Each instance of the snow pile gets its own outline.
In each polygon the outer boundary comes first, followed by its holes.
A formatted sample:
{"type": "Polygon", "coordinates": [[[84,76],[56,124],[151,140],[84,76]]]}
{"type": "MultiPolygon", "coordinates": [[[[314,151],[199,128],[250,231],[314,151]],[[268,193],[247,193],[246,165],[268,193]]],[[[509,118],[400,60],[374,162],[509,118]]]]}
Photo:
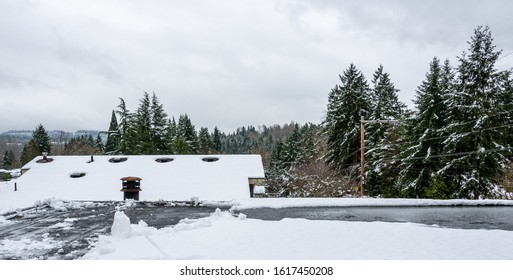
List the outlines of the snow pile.
{"type": "Polygon", "coordinates": [[[325,221],[298,219],[284,219],[280,221],[267,221],[248,219],[243,215],[236,217],[230,213],[217,210],[210,217],[195,219],[184,219],[172,228],[155,229],[142,222],[136,225],[130,224],[128,219],[122,212],[118,212],[114,220],[112,236],[101,236],[95,247],[82,258],[87,259],[219,259],[223,260],[240,259],[266,260],[273,259],[293,260],[304,259],[323,260],[356,259],[513,259],[513,232],[496,230],[470,230],[441,228],[409,223],[325,221]]]}
{"type": "Polygon", "coordinates": [[[112,237],[120,239],[124,239],[128,238],[132,235],[132,231],[130,221],[128,217],[122,212],[117,211],[115,214],[113,224],[111,228],[111,233],[112,237]]]}

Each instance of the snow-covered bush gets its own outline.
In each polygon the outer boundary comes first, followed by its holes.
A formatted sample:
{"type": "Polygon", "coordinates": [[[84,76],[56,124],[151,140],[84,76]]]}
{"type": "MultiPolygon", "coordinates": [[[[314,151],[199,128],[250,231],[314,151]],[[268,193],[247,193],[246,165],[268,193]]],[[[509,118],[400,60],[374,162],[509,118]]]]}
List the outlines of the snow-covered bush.
{"type": "Polygon", "coordinates": [[[510,163],[504,170],[502,175],[499,179],[498,181],[499,185],[503,188],[498,192],[502,193],[502,197],[499,198],[512,199],[513,199],[513,163],[510,163]]]}
{"type": "Polygon", "coordinates": [[[271,189],[277,191],[281,196],[296,197],[350,197],[358,195],[357,189],[358,183],[355,176],[342,176],[323,162],[312,162],[292,167],[283,173],[269,178],[268,182],[271,189]]]}

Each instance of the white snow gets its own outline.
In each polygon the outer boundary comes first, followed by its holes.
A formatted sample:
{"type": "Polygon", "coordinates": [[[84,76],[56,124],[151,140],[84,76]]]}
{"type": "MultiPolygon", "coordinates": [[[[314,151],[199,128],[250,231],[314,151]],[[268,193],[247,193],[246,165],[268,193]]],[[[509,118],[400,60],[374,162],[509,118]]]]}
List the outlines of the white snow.
{"type": "Polygon", "coordinates": [[[3,216],[0,216],[0,226],[1,228],[4,224],[5,225],[12,223],[3,216]]]}
{"type": "Polygon", "coordinates": [[[116,213],[112,236],[101,236],[96,247],[82,258],[87,259],[114,259],[118,260],[135,259],[178,259],[259,260],[291,260],[312,259],[316,260],[371,259],[504,259],[513,259],[513,232],[497,230],[470,230],[442,228],[408,223],[317,221],[301,219],[284,219],[280,221],[267,221],[248,219],[243,215],[236,217],[229,213],[218,210],[209,217],[192,220],[188,219],[182,221],[172,228],[155,229],[143,223],[128,225],[128,218],[121,212],[116,213]]]}

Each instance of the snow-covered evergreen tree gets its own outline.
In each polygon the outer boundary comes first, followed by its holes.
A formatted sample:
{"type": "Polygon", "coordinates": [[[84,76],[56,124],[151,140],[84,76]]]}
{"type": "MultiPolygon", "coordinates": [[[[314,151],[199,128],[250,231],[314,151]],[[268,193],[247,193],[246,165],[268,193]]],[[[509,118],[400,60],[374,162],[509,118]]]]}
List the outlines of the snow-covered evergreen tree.
{"type": "Polygon", "coordinates": [[[43,125],[41,124],[36,127],[33,133],[31,138],[28,143],[25,144],[21,154],[21,158],[20,160],[23,165],[27,163],[37,156],[39,156],[45,153],[50,154],[52,151],[52,147],[50,139],[43,125]]]}
{"type": "Polygon", "coordinates": [[[221,133],[217,127],[217,125],[214,129],[214,131],[212,134],[212,144],[211,148],[214,152],[215,153],[221,153],[222,149],[222,142],[221,137],[222,137],[221,133]]]}
{"type": "Polygon", "coordinates": [[[119,151],[120,132],[119,130],[117,118],[114,109],[112,112],[111,119],[108,131],[107,132],[107,140],[104,149],[105,154],[109,155],[118,153],[119,151]]]}
{"type": "Polygon", "coordinates": [[[306,123],[301,129],[300,133],[301,135],[302,159],[303,162],[313,161],[318,160],[318,157],[316,151],[315,141],[314,137],[316,132],[317,126],[311,123],[306,123]]]}
{"type": "Polygon", "coordinates": [[[302,163],[304,155],[303,156],[302,137],[300,131],[299,124],[295,124],[292,134],[288,137],[283,146],[282,155],[282,159],[285,165],[290,166],[296,165],[302,163]]]}
{"type": "Polygon", "coordinates": [[[103,142],[103,140],[101,136],[99,135],[101,134],[97,134],[97,136],[95,140],[95,146],[98,150],[100,154],[104,152],[105,146],[103,142]]]}
{"type": "Polygon", "coordinates": [[[446,97],[452,88],[453,80],[452,67],[447,59],[442,67],[439,60],[436,56],[430,63],[425,79],[417,89],[415,103],[417,111],[415,116],[404,125],[407,127],[407,132],[404,138],[404,147],[401,157],[403,160],[400,166],[400,177],[399,184],[404,196],[413,197],[446,198],[444,196],[447,192],[447,187],[437,174],[437,172],[440,168],[440,157],[431,158],[433,155],[437,156],[441,154],[443,147],[443,142],[446,135],[443,134],[445,128],[450,120],[445,102],[446,97]]]}
{"type": "Polygon", "coordinates": [[[127,155],[134,154],[137,152],[135,148],[137,141],[137,132],[134,123],[134,115],[127,109],[126,104],[123,98],[120,98],[120,103],[118,106],[118,110],[116,111],[119,117],[119,122],[118,126],[120,134],[118,150],[115,154],[122,154],[127,155]]]}
{"type": "Polygon", "coordinates": [[[3,168],[8,169],[10,169],[13,165],[15,161],[15,156],[13,151],[11,150],[6,150],[4,153],[2,161],[2,164],[3,168]]]}
{"type": "Polygon", "coordinates": [[[172,118],[168,120],[167,128],[165,138],[167,147],[166,148],[167,152],[171,154],[177,153],[175,147],[175,146],[177,139],[177,125],[175,120],[173,116],[172,118]]]}
{"type": "Polygon", "coordinates": [[[183,151],[188,150],[188,153],[193,154],[198,154],[198,139],[197,134],[195,128],[187,114],[183,114],[185,115],[180,115],[177,127],[177,140],[180,140],[179,146],[184,146],[183,142],[187,143],[188,149],[180,149],[183,151]]]}
{"type": "MultiPolygon", "coordinates": [[[[398,162],[393,160],[398,156],[400,150],[395,144],[400,136],[400,128],[392,124],[374,123],[369,123],[365,125],[366,166],[365,183],[365,190],[370,195],[396,196],[396,191],[393,187],[397,176],[397,166],[398,162]]],[[[385,72],[381,64],[374,74],[371,82],[372,88],[370,92],[371,108],[371,114],[365,118],[372,120],[398,120],[403,119],[406,112],[406,105],[400,101],[397,94],[399,91],[391,80],[389,74],[385,72]]]]}
{"type": "Polygon", "coordinates": [[[458,189],[454,196],[477,199],[477,198],[494,196],[496,188],[496,181],[502,168],[508,163],[509,144],[504,141],[504,127],[510,125],[501,105],[500,99],[503,94],[500,79],[505,75],[496,69],[495,64],[500,55],[501,51],[496,51],[491,32],[488,27],[479,26],[475,31],[469,43],[468,54],[464,52],[459,60],[454,94],[450,94],[447,102],[448,109],[452,116],[446,132],[449,136],[444,143],[444,166],[439,173],[443,176],[453,178],[452,183],[457,185],[458,189]]]}
{"type": "Polygon", "coordinates": [[[148,93],[145,91],[143,97],[140,101],[140,103],[134,116],[134,124],[136,132],[136,137],[135,154],[155,154],[155,148],[153,144],[152,129],[152,120],[151,101],[148,93]]]}
{"type": "Polygon", "coordinates": [[[154,150],[153,152],[157,154],[164,154],[169,152],[168,145],[166,139],[166,135],[168,131],[168,114],[164,111],[163,106],[159,101],[155,93],[153,93],[151,100],[151,134],[152,142],[154,150]]]}
{"type": "Polygon", "coordinates": [[[207,128],[202,127],[199,132],[198,135],[198,153],[201,154],[210,154],[211,150],[212,142],[210,138],[210,134],[207,128]]]}
{"type": "Polygon", "coordinates": [[[359,162],[360,136],[360,117],[370,115],[369,92],[369,87],[363,74],[352,64],[339,76],[341,81],[341,85],[336,85],[331,91],[328,98],[328,103],[326,116],[323,123],[327,140],[327,151],[326,160],[328,164],[340,170],[345,169],[359,162]]]}

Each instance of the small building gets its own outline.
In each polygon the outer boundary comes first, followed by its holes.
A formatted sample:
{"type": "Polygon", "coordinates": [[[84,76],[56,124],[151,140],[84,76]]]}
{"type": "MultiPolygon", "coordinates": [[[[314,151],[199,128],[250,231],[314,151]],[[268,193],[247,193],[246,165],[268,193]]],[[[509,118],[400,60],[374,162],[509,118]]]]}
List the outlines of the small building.
{"type": "Polygon", "coordinates": [[[120,192],[120,178],[129,177],[135,177],[144,178],[143,187],[144,191],[140,192],[140,200],[151,201],[155,200],[178,201],[187,201],[193,198],[197,198],[201,200],[224,201],[235,199],[252,197],[255,185],[261,184],[265,178],[261,155],[199,155],[115,156],[48,156],[50,160],[43,161],[41,157],[37,157],[23,167],[24,173],[17,181],[19,191],[17,195],[30,195],[31,190],[38,189],[39,197],[43,189],[46,197],[40,197],[35,200],[55,197],[68,200],[91,200],[95,201],[116,200],[122,200],[123,196],[120,192]]]}

